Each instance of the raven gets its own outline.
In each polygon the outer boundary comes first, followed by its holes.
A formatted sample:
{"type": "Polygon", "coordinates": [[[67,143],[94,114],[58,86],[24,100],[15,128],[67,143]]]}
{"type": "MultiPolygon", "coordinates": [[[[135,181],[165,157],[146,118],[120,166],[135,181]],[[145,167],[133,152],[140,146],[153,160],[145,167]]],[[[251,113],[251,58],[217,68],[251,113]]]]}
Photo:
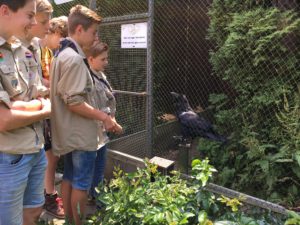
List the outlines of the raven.
{"type": "Polygon", "coordinates": [[[170,92],[173,97],[173,101],[175,108],[176,112],[176,116],[180,123],[181,129],[182,134],[184,139],[190,138],[201,137],[216,141],[218,141],[224,143],[227,141],[226,138],[220,135],[215,131],[214,130],[212,124],[207,120],[195,113],[189,104],[189,103],[185,95],[176,93],[177,92],[170,92]]]}

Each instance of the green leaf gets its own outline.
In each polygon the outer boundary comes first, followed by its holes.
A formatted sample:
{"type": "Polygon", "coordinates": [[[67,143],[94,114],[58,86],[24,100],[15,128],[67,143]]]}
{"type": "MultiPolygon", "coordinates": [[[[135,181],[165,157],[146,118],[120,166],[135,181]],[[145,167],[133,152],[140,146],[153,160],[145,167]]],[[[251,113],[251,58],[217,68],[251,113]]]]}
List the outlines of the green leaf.
{"type": "Polygon", "coordinates": [[[200,211],[198,215],[198,221],[200,224],[204,223],[207,219],[207,213],[204,211],[200,211]]]}

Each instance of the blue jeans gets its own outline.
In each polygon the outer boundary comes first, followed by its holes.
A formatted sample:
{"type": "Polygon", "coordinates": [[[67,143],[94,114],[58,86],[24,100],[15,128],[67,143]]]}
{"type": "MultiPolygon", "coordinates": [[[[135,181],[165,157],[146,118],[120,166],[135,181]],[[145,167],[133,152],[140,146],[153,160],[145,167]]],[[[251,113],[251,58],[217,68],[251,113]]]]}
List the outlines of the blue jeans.
{"type": "Polygon", "coordinates": [[[97,154],[95,162],[95,166],[93,176],[93,180],[92,185],[90,190],[90,194],[92,197],[96,197],[97,195],[95,188],[98,187],[99,183],[102,183],[104,179],[104,174],[106,163],[107,146],[105,144],[104,146],[97,150],[97,154]]]}
{"type": "Polygon", "coordinates": [[[64,156],[64,169],[63,180],[67,180],[72,184],[72,188],[80,190],[84,190],[88,191],[90,188],[92,183],[94,167],[95,163],[96,155],[96,151],[88,151],[76,150],[69,153],[64,156]]]}
{"type": "Polygon", "coordinates": [[[22,225],[23,221],[23,208],[37,208],[43,206],[44,202],[44,176],[47,163],[44,150],[40,150],[40,152],[31,154],[9,154],[0,152],[0,225],[22,225]]]}

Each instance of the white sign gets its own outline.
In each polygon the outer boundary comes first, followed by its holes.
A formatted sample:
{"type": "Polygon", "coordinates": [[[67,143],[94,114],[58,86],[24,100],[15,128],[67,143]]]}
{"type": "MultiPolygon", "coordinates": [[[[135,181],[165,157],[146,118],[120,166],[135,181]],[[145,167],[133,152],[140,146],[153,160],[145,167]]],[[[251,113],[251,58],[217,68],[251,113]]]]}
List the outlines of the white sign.
{"type": "Polygon", "coordinates": [[[62,4],[67,2],[74,1],[72,0],[54,0],[54,1],[57,5],[62,4]]]}
{"type": "Polygon", "coordinates": [[[147,48],[147,23],[137,23],[133,24],[127,24],[121,25],[121,48],[147,48]]]}

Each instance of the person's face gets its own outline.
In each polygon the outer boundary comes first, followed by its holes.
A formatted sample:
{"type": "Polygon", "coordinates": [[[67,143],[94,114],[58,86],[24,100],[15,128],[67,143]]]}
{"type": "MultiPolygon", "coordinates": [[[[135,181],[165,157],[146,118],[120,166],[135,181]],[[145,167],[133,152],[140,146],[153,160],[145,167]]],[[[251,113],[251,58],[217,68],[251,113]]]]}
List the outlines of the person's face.
{"type": "Polygon", "coordinates": [[[36,2],[33,0],[29,0],[23,8],[21,8],[16,12],[11,11],[8,7],[7,7],[6,11],[1,10],[1,14],[4,13],[8,20],[8,22],[7,27],[8,25],[11,32],[11,33],[7,35],[10,36],[14,35],[21,38],[25,38],[26,34],[27,34],[29,29],[36,24],[35,16],[36,10],[36,2]]]}
{"type": "Polygon", "coordinates": [[[37,13],[35,17],[36,18],[37,24],[36,24],[29,29],[28,34],[29,38],[37,37],[42,39],[43,38],[48,34],[49,30],[49,22],[51,17],[50,13],[37,13]]]}
{"type": "Polygon", "coordinates": [[[90,26],[87,30],[84,30],[82,26],[81,28],[80,31],[80,36],[81,44],[83,48],[84,49],[88,49],[92,46],[94,42],[98,41],[97,30],[98,25],[94,23],[94,24],[90,26]]]}
{"type": "Polygon", "coordinates": [[[108,64],[108,52],[106,51],[94,58],[93,57],[89,57],[89,63],[92,69],[96,71],[100,71],[103,72],[107,66],[108,64]]]}
{"type": "Polygon", "coordinates": [[[53,50],[58,48],[59,47],[60,39],[63,37],[59,34],[61,33],[48,33],[45,38],[46,39],[46,43],[47,47],[53,50]]]}

